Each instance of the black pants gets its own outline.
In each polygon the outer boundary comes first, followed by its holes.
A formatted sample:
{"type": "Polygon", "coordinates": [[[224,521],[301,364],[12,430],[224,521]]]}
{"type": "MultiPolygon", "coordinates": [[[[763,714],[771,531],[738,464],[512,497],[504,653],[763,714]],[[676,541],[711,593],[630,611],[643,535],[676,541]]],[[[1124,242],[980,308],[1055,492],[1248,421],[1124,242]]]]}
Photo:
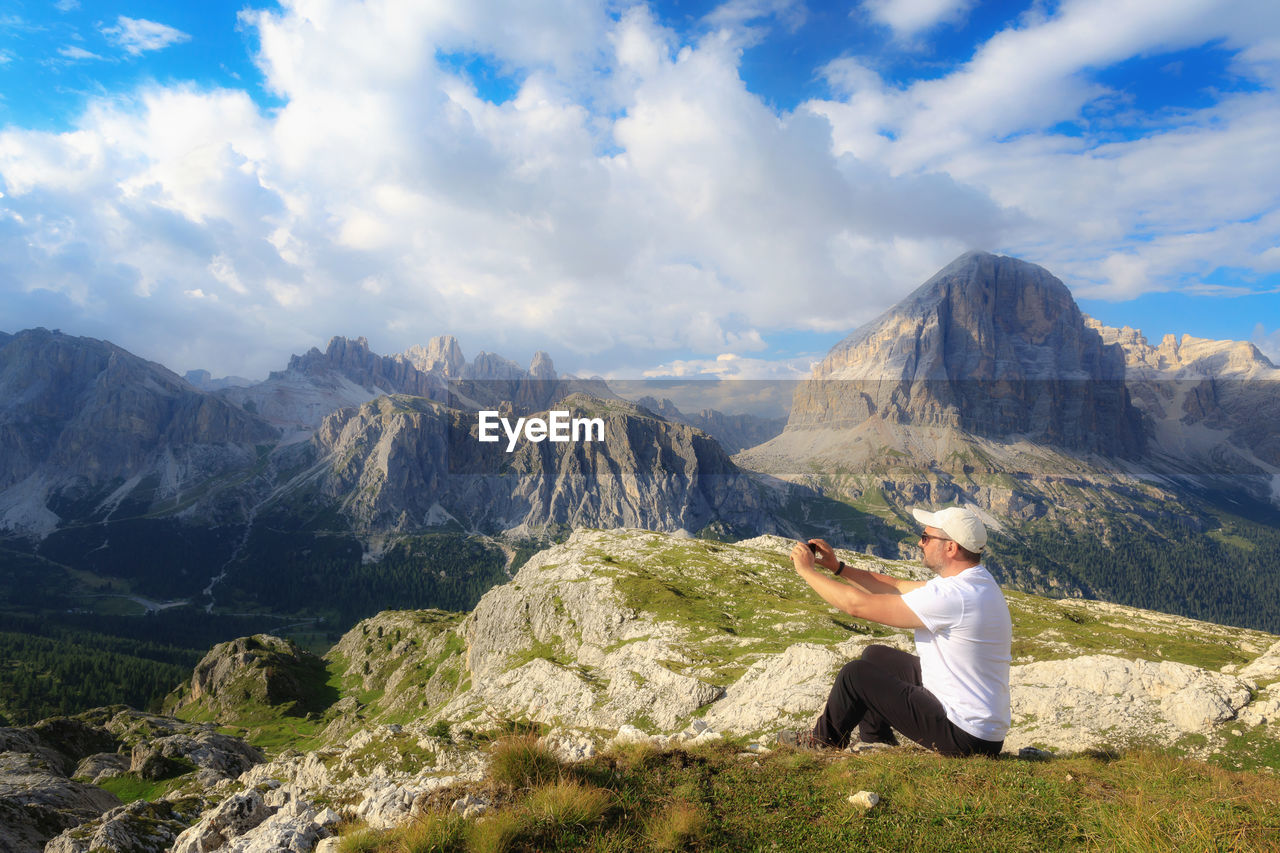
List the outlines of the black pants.
{"type": "Polygon", "coordinates": [[[887,646],[873,645],[866,648],[859,660],[851,661],[842,668],[830,693],[826,707],[813,732],[818,740],[839,748],[845,748],[856,725],[862,742],[897,744],[894,729],[920,744],[946,755],[998,754],[1003,743],[976,738],[953,724],[938,699],[922,685],[920,662],[917,656],[887,646]]]}

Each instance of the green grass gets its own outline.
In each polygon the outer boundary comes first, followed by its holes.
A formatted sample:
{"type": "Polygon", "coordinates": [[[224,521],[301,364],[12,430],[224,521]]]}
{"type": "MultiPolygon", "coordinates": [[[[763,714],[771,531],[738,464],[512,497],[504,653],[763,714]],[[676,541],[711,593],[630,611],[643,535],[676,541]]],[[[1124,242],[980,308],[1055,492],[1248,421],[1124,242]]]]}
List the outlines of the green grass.
{"type": "Polygon", "coordinates": [[[595,573],[610,576],[627,606],[683,628],[685,640],[678,649],[704,672],[703,679],[723,686],[734,681],[752,662],[802,642],[832,645],[847,640],[852,632],[878,636],[890,631],[833,611],[796,575],[785,555],[764,550],[745,552],[708,542],[681,540],[638,534],[627,545],[652,545],[642,556],[598,553],[595,573]],[[786,622],[786,631],[776,627],[786,622]]]}
{"type": "MultiPolygon", "coordinates": [[[[1227,664],[1244,664],[1256,657],[1256,653],[1242,650],[1236,642],[1226,641],[1223,629],[1174,617],[1166,621],[1143,619],[1140,629],[1122,613],[1098,612],[1090,603],[1071,600],[1055,601],[1007,589],[1005,593],[1013,621],[1013,655],[1016,660],[1027,655],[1038,660],[1062,659],[1086,654],[1105,653],[1131,658],[1174,661],[1217,671],[1227,664]]],[[[1257,642],[1265,648],[1275,638],[1257,631],[1257,642]]],[[[1231,635],[1249,634],[1248,629],[1228,629],[1231,635]]]]}
{"type": "Polygon", "coordinates": [[[125,804],[141,800],[156,801],[190,781],[191,777],[186,774],[176,777],[155,781],[145,780],[132,773],[126,773],[102,780],[97,786],[113,794],[125,804]]]}
{"type": "MultiPolygon", "coordinates": [[[[436,801],[437,812],[423,819],[440,845],[416,849],[463,850],[839,850],[1051,851],[1056,850],[1280,850],[1280,780],[1266,773],[1231,771],[1157,752],[1088,755],[1034,762],[1009,757],[952,759],[905,747],[867,755],[822,755],[782,750],[763,756],[741,756],[735,744],[721,744],[689,751],[628,747],[561,768],[556,779],[520,789],[489,778],[467,789],[453,788],[436,801]],[[462,824],[443,810],[462,793],[474,793],[494,805],[485,817],[462,824]],[[866,813],[846,802],[849,795],[861,789],[879,793],[881,803],[866,813]]],[[[394,831],[361,835],[360,851],[403,851],[403,832],[430,833],[409,824],[394,831]]]]}
{"type": "Polygon", "coordinates": [[[495,745],[490,759],[489,772],[490,778],[498,784],[519,789],[533,787],[555,781],[562,775],[563,765],[535,736],[505,738],[495,745]]]}

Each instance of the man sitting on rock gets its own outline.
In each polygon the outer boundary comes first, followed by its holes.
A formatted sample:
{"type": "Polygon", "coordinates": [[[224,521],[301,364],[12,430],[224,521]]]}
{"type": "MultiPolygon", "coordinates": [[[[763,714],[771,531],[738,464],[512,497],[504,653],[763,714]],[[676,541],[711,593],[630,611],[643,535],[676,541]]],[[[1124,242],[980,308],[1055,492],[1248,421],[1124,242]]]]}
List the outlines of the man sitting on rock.
{"type": "Polygon", "coordinates": [[[1011,722],[1009,680],[1012,636],[1010,614],[1000,587],[980,561],[988,537],[981,519],[970,508],[953,507],[934,512],[912,509],[913,517],[925,527],[919,538],[925,564],[938,576],[926,582],[905,580],[848,566],[837,559],[832,548],[822,539],[796,544],[791,555],[797,572],[830,604],[853,616],[894,627],[915,629],[916,655],[876,644],[841,669],[822,715],[811,733],[781,732],[781,743],[809,748],[845,748],[856,725],[862,743],[897,744],[893,729],[944,755],[998,754],[1011,722]],[[835,579],[814,570],[815,563],[833,572],[835,579]]]}

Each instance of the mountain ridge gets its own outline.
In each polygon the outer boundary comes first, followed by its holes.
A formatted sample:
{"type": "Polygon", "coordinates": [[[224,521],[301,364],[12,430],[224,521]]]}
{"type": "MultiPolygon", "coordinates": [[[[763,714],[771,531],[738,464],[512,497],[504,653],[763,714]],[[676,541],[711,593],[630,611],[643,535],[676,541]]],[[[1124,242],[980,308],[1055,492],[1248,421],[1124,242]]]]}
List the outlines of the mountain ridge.
{"type": "MultiPolygon", "coordinates": [[[[1155,348],[1086,321],[1061,282],[1035,264],[970,252],[940,271],[895,308],[846,338],[799,389],[784,432],[728,458],[697,432],[671,426],[660,413],[704,427],[728,442],[756,427],[724,417],[680,416],[660,402],[652,419],[619,400],[602,381],[561,377],[546,353],[535,353],[528,369],[488,352],[467,361],[456,339],[442,335],[396,356],[377,356],[363,339],[338,338],[295,357],[265,383],[202,395],[190,386],[185,432],[200,435],[200,405],[253,428],[254,443],[172,450],[155,438],[149,465],[117,480],[68,488],[81,455],[46,467],[0,493],[6,547],[90,573],[94,585],[130,581],[143,596],[214,605],[202,589],[235,593],[228,579],[247,584],[241,605],[270,608],[268,587],[250,579],[256,562],[306,569],[288,554],[312,551],[353,578],[374,570],[379,556],[416,537],[450,535],[513,540],[562,535],[576,525],[638,525],[727,539],[771,531],[802,537],[851,531],[866,551],[902,555],[910,505],[963,503],[979,507],[995,533],[1013,541],[1001,578],[1026,589],[1100,597],[1259,625],[1274,617],[1259,609],[1278,580],[1266,564],[1280,543],[1280,442],[1258,414],[1280,410],[1274,382],[1222,378],[1271,376],[1271,369],[1247,346],[1179,342],[1155,348]],[[540,414],[573,395],[617,419],[602,446],[526,444],[512,454],[478,443],[473,421],[481,408],[516,417],[540,414]],[[1178,593],[1195,563],[1226,566],[1218,590],[1199,585],[1195,597],[1178,593]],[[1124,376],[1129,365],[1165,364],[1160,375],[1124,376]],[[1188,378],[1189,365],[1217,377],[1188,378]]],[[[137,387],[120,383],[113,405],[147,397],[146,370],[137,368],[137,387]]],[[[0,353],[17,352],[11,335],[0,353]]],[[[10,374],[28,369],[11,359],[10,374]]]]}

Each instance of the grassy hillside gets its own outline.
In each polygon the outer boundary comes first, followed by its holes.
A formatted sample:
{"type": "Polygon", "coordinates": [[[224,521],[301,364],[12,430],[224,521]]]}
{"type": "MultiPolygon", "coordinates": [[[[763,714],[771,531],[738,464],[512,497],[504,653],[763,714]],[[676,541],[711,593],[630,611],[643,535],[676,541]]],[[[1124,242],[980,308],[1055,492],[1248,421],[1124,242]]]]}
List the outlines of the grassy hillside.
{"type": "MultiPolygon", "coordinates": [[[[611,683],[620,678],[630,692],[651,688],[642,670],[608,664],[608,656],[637,642],[665,670],[728,690],[747,674],[801,645],[853,655],[868,641],[910,645],[910,632],[884,628],[837,612],[818,599],[790,568],[785,541],[772,536],[734,545],[635,531],[587,533],[530,561],[515,579],[497,591],[486,615],[472,617],[439,611],[388,611],[360,622],[325,655],[325,670],[314,673],[315,690],[334,697],[328,708],[313,707],[305,719],[259,703],[214,705],[205,700],[182,713],[192,719],[217,720],[264,746],[287,746],[289,731],[337,742],[369,726],[416,724],[482,730],[493,722],[482,683],[473,683],[478,656],[505,655],[496,674],[490,669],[487,680],[510,674],[528,684],[524,668],[535,664],[578,688],[597,711],[612,701],[611,683]],[[591,633],[614,613],[630,615],[625,640],[591,633]],[[490,631],[487,652],[473,646],[472,630],[490,631]],[[543,620],[536,629],[524,624],[524,612],[541,612],[543,620]],[[490,627],[476,628],[477,617],[490,627]]],[[[1277,641],[1273,635],[1085,600],[1056,600],[1009,590],[1007,597],[1014,623],[1014,665],[1095,655],[1183,664],[1213,673],[1246,665],[1277,641]]],[[[1264,766],[1280,758],[1269,729],[1235,726],[1167,745],[1188,754],[1210,754],[1225,767],[1264,766]]],[[[588,729],[599,724],[546,715],[539,707],[551,697],[542,696],[528,705],[498,711],[509,719],[588,729]]],[[[845,562],[893,574],[922,575],[920,566],[844,552],[845,562]]],[[[757,736],[811,713],[804,704],[759,718],[757,736]]],[[[679,726],[701,716],[719,726],[715,704],[688,711],[679,726]]],[[[652,734],[660,731],[642,708],[626,721],[652,734]]],[[[1107,743],[1120,747],[1137,743],[1126,729],[1107,743]]],[[[822,698],[830,681],[816,671],[822,698]]]]}
{"type": "Polygon", "coordinates": [[[421,816],[391,830],[375,831],[356,824],[347,827],[339,849],[354,851],[653,850],[861,850],[979,851],[1124,850],[1280,850],[1280,780],[1269,774],[1232,772],[1157,753],[1095,754],[1045,761],[998,758],[953,759],[902,747],[867,754],[830,756],[784,750],[762,755],[742,751],[740,742],[662,751],[643,745],[624,746],[575,765],[562,765],[527,738],[499,742],[483,782],[443,790],[421,804],[421,816]],[[479,820],[465,820],[448,808],[466,795],[490,804],[479,820]],[[880,801],[869,810],[849,800],[863,790],[877,795],[880,801]]]}

